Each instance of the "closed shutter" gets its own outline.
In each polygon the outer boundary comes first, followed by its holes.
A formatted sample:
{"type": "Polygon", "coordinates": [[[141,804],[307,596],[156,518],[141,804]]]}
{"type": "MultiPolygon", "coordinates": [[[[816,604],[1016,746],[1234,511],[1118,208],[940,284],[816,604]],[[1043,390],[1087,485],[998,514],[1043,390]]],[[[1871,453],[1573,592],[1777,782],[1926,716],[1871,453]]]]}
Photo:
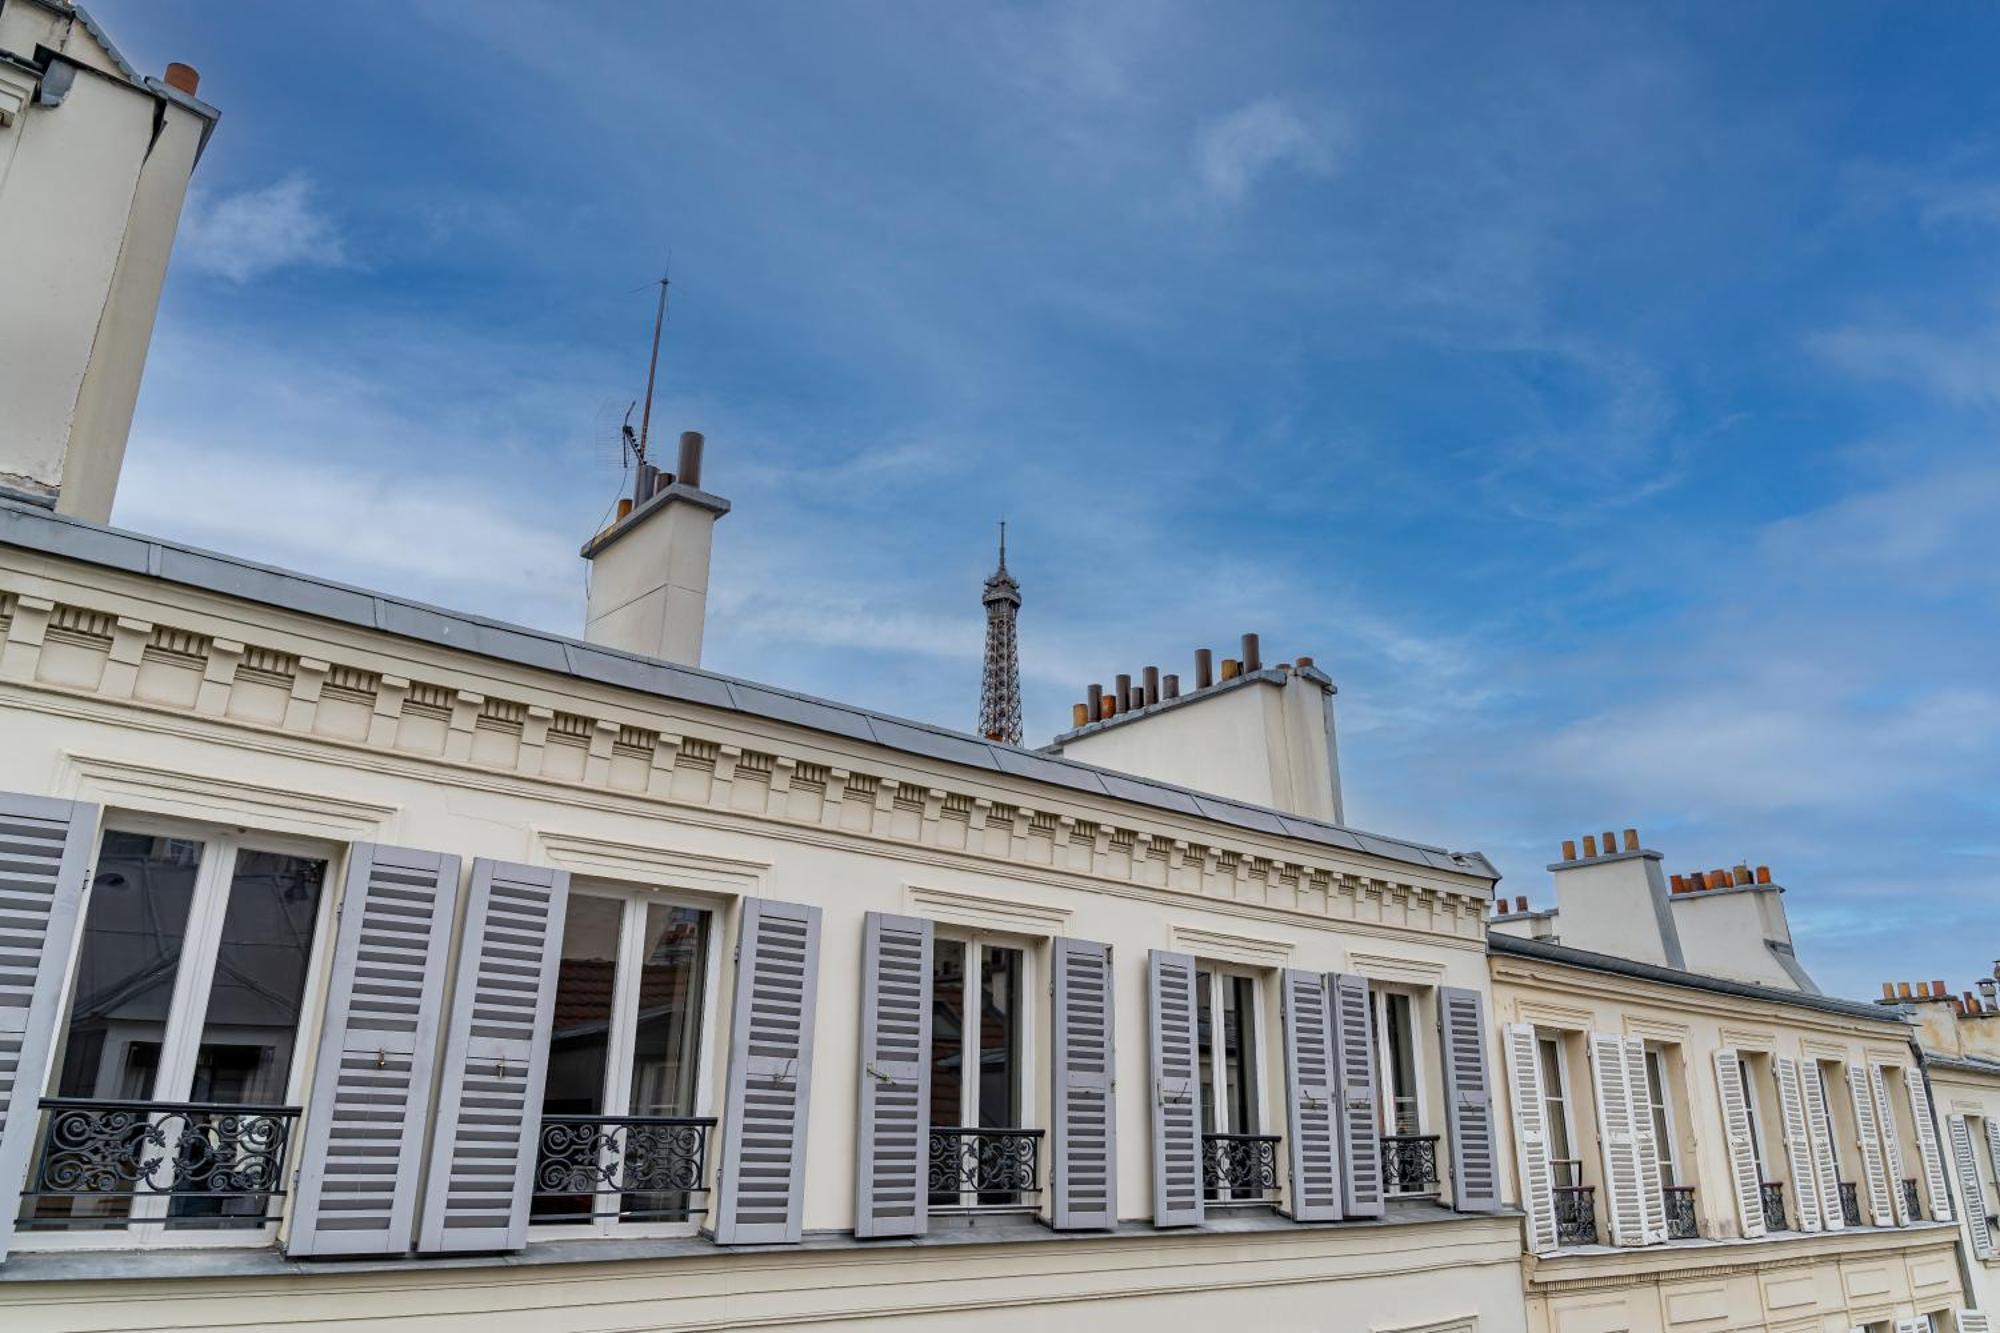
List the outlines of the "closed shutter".
{"type": "Polygon", "coordinates": [[[1202,1163],[1197,1028],[1196,962],[1190,955],[1153,949],[1148,959],[1148,983],[1154,1219],[1156,1227],[1199,1224],[1205,1216],[1202,1163]]]}
{"type": "Polygon", "coordinates": [[[1746,1239],[1766,1235],[1759,1174],[1740,1056],[1734,1048],[1724,1048],[1714,1053],[1719,1099],[1741,1232],[1746,1239]]]}
{"type": "Polygon", "coordinates": [[[1626,1070],[1624,1038],[1616,1035],[1591,1032],[1588,1037],[1597,1125],[1607,1194],[1607,1213],[1614,1246],[1639,1246],[1646,1243],[1643,1195],[1640,1186],[1635,1122],[1638,1116],[1626,1070]]]}
{"type": "Polygon", "coordinates": [[[1799,1230],[1809,1233],[1823,1230],[1823,1202],[1814,1161],[1802,1087],[1797,1062],[1789,1056],[1774,1056],[1774,1071],[1778,1091],[1784,1138],[1799,1230]]]}
{"type": "Polygon", "coordinates": [[[869,912],[864,919],[860,1053],[856,1235],[864,1238],[920,1235],[926,1231],[928,1201],[933,925],[925,919],[869,912]]]}
{"type": "Polygon", "coordinates": [[[329,993],[317,1051],[287,1251],[294,1256],[404,1253],[412,1244],[418,1184],[451,932],[459,886],[460,860],[452,855],[359,843],[351,849],[340,906],[329,993]]]}
{"type": "Polygon", "coordinates": [[[1991,1333],[1991,1325],[1989,1315],[1984,1311],[1965,1310],[1959,1312],[1956,1317],[1956,1333],[1991,1333]]]}
{"type": "Polygon", "coordinates": [[[821,916],[820,908],[751,897],[744,900],[737,952],[728,1082],[721,1140],[715,1239],[724,1244],[797,1242],[801,1235],[821,916]]]}
{"type": "Polygon", "coordinates": [[[1868,1085],[1876,1111],[1876,1118],[1894,1225],[1905,1226],[1911,1221],[1903,1185],[1904,1171],[1901,1143],[1884,1073],[1884,1066],[1878,1063],[1868,1067],[1868,1085]]]}
{"type": "Polygon", "coordinates": [[[1951,1221],[1953,1216],[1940,1146],[1937,1136],[1928,1090],[1923,1071],[1914,1064],[1904,1067],[1903,1073],[1910,1104],[1922,1168],[1931,1207],[1931,1219],[1939,1221],[1951,1221]]]}
{"type": "Polygon", "coordinates": [[[1493,1212],[1500,1207],[1493,1101],[1488,1064],[1483,1000],[1477,991],[1443,986],[1438,992],[1440,1041],[1443,1057],[1444,1093],[1451,1166],[1454,1180],[1454,1207],[1461,1212],[1493,1212]]]}
{"type": "Polygon", "coordinates": [[[1623,1042],[1626,1078],[1634,1114],[1634,1133],[1644,1228],[1645,1244],[1663,1243],[1668,1239],[1664,1182],[1661,1166],[1661,1150],[1651,1111],[1651,1100],[1646,1069],[1646,1050],[1643,1038],[1627,1037],[1623,1042]]]}
{"type": "Polygon", "coordinates": [[[98,812],[95,805],[0,792],[0,1260],[5,1258],[40,1118],[38,1105],[46,1082],[54,1033],[63,1005],[62,988],[74,942],[87,871],[91,863],[98,812]]]}
{"type": "Polygon", "coordinates": [[[1948,1116],[1947,1131],[1965,1210],[1965,1221],[1975,1256],[1984,1260],[1995,1258],[1995,1246],[1978,1161],[1967,1118],[1960,1113],[1948,1116]]]}
{"type": "Polygon", "coordinates": [[[478,859],[473,862],[465,926],[461,936],[418,1248],[428,1252],[515,1250],[525,1243],[541,1117],[549,1043],[569,883],[568,871],[478,859]]]}
{"type": "Polygon", "coordinates": [[[1054,941],[1054,1139],[1052,1155],[1053,1223],[1058,1230],[1111,1229],[1117,1222],[1114,1060],[1113,972],[1109,945],[1059,938],[1054,941]]]}
{"type": "Polygon", "coordinates": [[[1808,1057],[1800,1063],[1800,1077],[1807,1121],[1812,1143],[1812,1156],[1823,1228],[1829,1231],[1845,1229],[1845,1222],[1840,1197],[1837,1160],[1822,1071],[1818,1060],[1808,1057]]]}
{"type": "Polygon", "coordinates": [[[1338,1089],[1343,1179],[1343,1209],[1348,1217],[1379,1217],[1385,1215],[1385,1189],[1377,1110],[1377,1061],[1367,979],[1354,975],[1330,974],[1326,980],[1332,1011],[1338,1089]]]}
{"type": "Polygon", "coordinates": [[[1342,1215],[1330,1008],[1324,978],[1319,974],[1289,969],[1283,973],[1282,1020],[1289,1130],[1287,1138],[1291,1215],[1297,1220],[1338,1220],[1342,1215]]]}
{"type": "Polygon", "coordinates": [[[1846,1071],[1869,1202],[1870,1222],[1876,1226],[1895,1226],[1889,1179],[1886,1169],[1882,1141],[1875,1100],[1870,1090],[1867,1071],[1861,1066],[1849,1064],[1846,1071]]]}
{"type": "Polygon", "coordinates": [[[1554,1177],[1545,1104],[1542,1097],[1543,1076],[1536,1033],[1532,1025],[1512,1024],[1504,1029],[1518,1174],[1529,1249],[1538,1255],[1558,1248],[1558,1238],[1554,1199],[1554,1177]]]}

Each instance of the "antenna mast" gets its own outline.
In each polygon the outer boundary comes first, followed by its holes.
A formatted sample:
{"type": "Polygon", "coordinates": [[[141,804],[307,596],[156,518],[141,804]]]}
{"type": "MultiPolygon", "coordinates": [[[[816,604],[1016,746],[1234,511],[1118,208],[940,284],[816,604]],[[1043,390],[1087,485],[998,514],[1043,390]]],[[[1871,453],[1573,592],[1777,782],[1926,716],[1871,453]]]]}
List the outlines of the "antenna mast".
{"type": "Polygon", "coordinates": [[[657,282],[660,289],[648,376],[637,449],[637,461],[643,465],[646,461],[651,409],[653,401],[655,381],[664,316],[667,307],[669,280],[665,273],[657,282]]]}

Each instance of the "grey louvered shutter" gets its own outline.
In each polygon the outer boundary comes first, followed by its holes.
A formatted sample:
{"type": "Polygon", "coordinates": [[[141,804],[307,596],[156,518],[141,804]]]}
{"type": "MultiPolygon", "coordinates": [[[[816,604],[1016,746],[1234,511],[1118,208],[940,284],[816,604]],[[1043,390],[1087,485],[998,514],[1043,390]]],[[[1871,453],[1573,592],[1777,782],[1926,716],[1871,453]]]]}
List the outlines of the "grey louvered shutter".
{"type": "Polygon", "coordinates": [[[1297,1220],[1337,1220],[1342,1216],[1338,1117],[1336,1105],[1332,1019],[1324,978],[1319,974],[1289,969],[1283,973],[1283,1036],[1289,1132],[1286,1145],[1290,1169],[1290,1214],[1297,1220]]]}
{"type": "Polygon", "coordinates": [[[1453,1206],[1460,1212],[1494,1212],[1500,1207],[1494,1107],[1487,1052],[1487,1036],[1482,996],[1474,990],[1442,986],[1438,992],[1440,1044],[1442,1055],[1445,1110],[1453,1184],[1453,1206]]]}
{"type": "Polygon", "coordinates": [[[821,909],[752,897],[744,902],[737,954],[728,1082],[721,1140],[715,1239],[724,1244],[797,1242],[801,1237],[821,909]]]}
{"type": "Polygon", "coordinates": [[[1200,1078],[1197,1033],[1197,965],[1192,955],[1153,949],[1148,959],[1148,983],[1154,1218],[1155,1226],[1198,1225],[1205,1217],[1200,1110],[1200,1078]]]}
{"type": "Polygon", "coordinates": [[[1526,1216],[1527,1248],[1539,1255],[1557,1249],[1560,1240],[1554,1200],[1555,1179],[1537,1033],[1531,1024],[1511,1024],[1504,1033],[1510,1089],[1510,1098],[1522,1208],[1526,1216]]]}
{"type": "Polygon", "coordinates": [[[1780,1117],[1800,1232],[1813,1233],[1823,1230],[1823,1211],[1797,1062],[1787,1056],[1774,1056],[1774,1072],[1779,1097],[1780,1117]]]}
{"type": "Polygon", "coordinates": [[[1951,1152],[1959,1179],[1965,1222],[1975,1256],[1982,1260],[1994,1259],[1996,1251],[1976,1153],[1967,1118],[1961,1114],[1951,1114],[1947,1121],[1951,1152]]]}
{"type": "Polygon", "coordinates": [[[449,943],[459,886],[460,862],[456,856],[370,844],[352,846],[339,911],[329,993],[317,1051],[287,1250],[293,1256],[400,1254],[410,1249],[449,943]]]}
{"type": "Polygon", "coordinates": [[[1644,1191],[1641,1182],[1636,1128],[1639,1113],[1627,1072],[1624,1037],[1591,1031],[1587,1036],[1596,1119],[1607,1196],[1606,1208],[1613,1246],[1630,1247],[1647,1245],[1644,1191]]]}
{"type": "Polygon", "coordinates": [[[1892,1195],[1900,1192],[1900,1185],[1892,1188],[1885,1161],[1881,1128],[1877,1119],[1877,1107],[1870,1088],[1866,1068],[1850,1063],[1846,1071],[1869,1202],[1869,1216],[1872,1224],[1878,1226],[1896,1226],[1892,1195]]]}
{"type": "Polygon", "coordinates": [[[1828,1231],[1845,1229],[1845,1220],[1840,1199],[1837,1161],[1832,1134],[1832,1127],[1820,1064],[1816,1058],[1809,1056],[1800,1062],[1799,1071],[1809,1132],[1811,1137],[1814,1174],[1817,1183],[1822,1225],[1828,1231]]]}
{"type": "Polygon", "coordinates": [[[1720,1112],[1722,1117],[1741,1234],[1745,1239],[1766,1235],[1766,1223],[1762,1203],[1761,1185],[1740,1055],[1735,1048],[1721,1048],[1714,1053],[1720,1112]]]}
{"type": "Polygon", "coordinates": [[[929,1192],[929,1124],[933,925],[925,919],[869,912],[864,919],[855,1233],[863,1238],[920,1235],[926,1230],[929,1192]]]}
{"type": "Polygon", "coordinates": [[[1913,1063],[1904,1067],[1903,1072],[1928,1196],[1931,1202],[1931,1219],[1939,1221],[1954,1220],[1927,1084],[1922,1069],[1913,1063]]]}
{"type": "Polygon", "coordinates": [[[96,805],[0,792],[0,1259],[4,1259],[20,1203],[20,1194],[40,1122],[39,1101],[46,1081],[54,1033],[63,1005],[62,988],[74,942],[87,871],[91,863],[98,812],[96,805]]]}
{"type": "Polygon", "coordinates": [[[1385,1186],[1377,1108],[1377,1061],[1367,979],[1351,974],[1328,974],[1326,981],[1331,1007],[1337,1078],[1344,1212],[1348,1217],[1379,1217],[1385,1214],[1385,1186]]]}
{"type": "Polygon", "coordinates": [[[1117,1221],[1114,1062],[1113,978],[1110,946],[1059,937],[1054,942],[1054,1127],[1052,1154],[1053,1225],[1060,1230],[1111,1229],[1117,1221]]]}
{"type": "Polygon", "coordinates": [[[461,936],[419,1245],[426,1252],[514,1250],[525,1244],[540,1127],[554,1001],[570,876],[568,871],[480,859],[473,862],[465,926],[461,936]]]}
{"type": "Polygon", "coordinates": [[[1876,1112],[1875,1121],[1881,1147],[1881,1154],[1895,1226],[1907,1226],[1911,1220],[1904,1188],[1904,1164],[1899,1136],[1882,1064],[1876,1063],[1868,1066],[1868,1082],[1876,1112]]]}

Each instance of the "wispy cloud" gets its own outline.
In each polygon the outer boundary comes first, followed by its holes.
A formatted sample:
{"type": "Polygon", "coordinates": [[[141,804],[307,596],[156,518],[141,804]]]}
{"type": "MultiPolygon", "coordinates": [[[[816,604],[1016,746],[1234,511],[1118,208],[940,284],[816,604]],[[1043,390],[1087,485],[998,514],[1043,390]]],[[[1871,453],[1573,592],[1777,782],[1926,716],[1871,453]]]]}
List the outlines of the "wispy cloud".
{"type": "Polygon", "coordinates": [[[1261,180],[1279,168],[1288,167],[1308,177],[1324,177],[1334,169],[1339,148],[1339,132],[1327,123],[1313,124],[1287,101],[1265,97],[1202,123],[1196,130],[1192,150],[1195,175],[1202,188],[1212,198],[1227,204],[1241,203],[1261,180]]]}
{"type": "Polygon", "coordinates": [[[304,175],[292,174],[270,185],[213,197],[198,186],[191,188],[176,248],[181,260],[192,268],[241,284],[290,267],[338,268],[349,262],[345,242],[337,223],[318,205],[314,183],[304,175]]]}

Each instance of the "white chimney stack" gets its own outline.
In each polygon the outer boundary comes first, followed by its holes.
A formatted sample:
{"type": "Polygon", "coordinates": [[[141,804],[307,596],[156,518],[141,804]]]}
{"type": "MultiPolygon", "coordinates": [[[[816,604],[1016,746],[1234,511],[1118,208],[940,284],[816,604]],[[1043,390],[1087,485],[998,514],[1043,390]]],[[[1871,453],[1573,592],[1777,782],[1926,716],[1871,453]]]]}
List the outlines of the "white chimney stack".
{"type": "Polygon", "coordinates": [[[618,519],[584,546],[581,553],[591,563],[585,636],[588,642],[690,667],[700,665],[714,523],[731,509],[728,501],[700,489],[703,437],[691,431],[681,436],[678,472],[669,475],[642,464],[632,501],[621,501],[618,519]]]}

